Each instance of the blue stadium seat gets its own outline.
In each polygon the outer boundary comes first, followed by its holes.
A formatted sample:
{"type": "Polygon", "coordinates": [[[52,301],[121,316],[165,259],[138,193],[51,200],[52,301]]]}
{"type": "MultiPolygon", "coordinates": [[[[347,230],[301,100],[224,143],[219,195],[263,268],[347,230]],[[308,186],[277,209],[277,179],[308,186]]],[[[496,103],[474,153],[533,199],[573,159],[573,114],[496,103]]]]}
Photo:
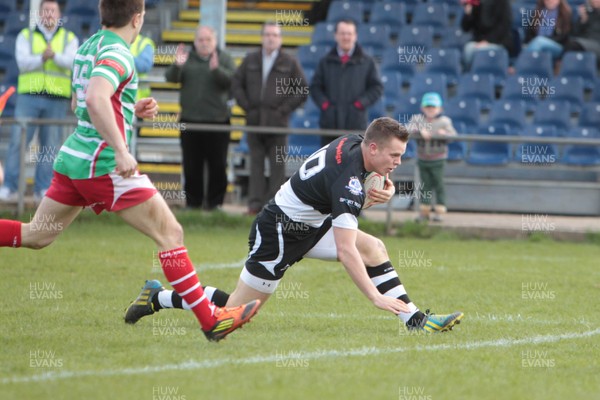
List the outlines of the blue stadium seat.
{"type": "MultiPolygon", "coordinates": [[[[448,141],[448,161],[459,161],[463,160],[466,154],[466,145],[464,142],[454,141],[448,141]]],[[[453,125],[455,129],[459,135],[464,134],[468,131],[463,122],[454,122],[453,120],[453,125]]]]}
{"type": "Polygon", "coordinates": [[[517,58],[515,65],[516,74],[520,76],[532,76],[546,80],[553,78],[553,67],[552,56],[546,52],[538,52],[522,51],[517,58]]]}
{"type": "Polygon", "coordinates": [[[407,21],[409,16],[412,17],[413,13],[414,13],[414,9],[418,3],[419,4],[422,0],[389,0],[389,2],[394,3],[401,3],[405,5],[407,16],[407,21]]]}
{"type": "MultiPolygon", "coordinates": [[[[590,166],[600,165],[600,146],[580,145],[567,145],[565,148],[562,162],[569,165],[590,166]]],[[[569,137],[578,138],[600,138],[600,134],[597,128],[575,127],[570,130],[568,134],[569,137]]]]}
{"type": "Polygon", "coordinates": [[[241,137],[240,141],[233,151],[236,153],[247,154],[249,154],[249,147],[247,139],[247,134],[248,133],[244,132],[241,137]]]}
{"type": "Polygon", "coordinates": [[[507,79],[502,90],[501,100],[510,100],[514,101],[518,100],[523,102],[527,112],[533,112],[537,104],[540,99],[540,95],[545,92],[545,88],[541,87],[538,79],[532,79],[531,77],[513,76],[507,77],[507,79]]]}
{"type": "Polygon", "coordinates": [[[452,48],[448,49],[444,48],[434,49],[430,52],[431,59],[425,65],[425,72],[432,73],[442,73],[446,75],[447,83],[450,85],[457,85],[461,72],[461,58],[460,51],[452,48]]]}
{"type": "Polygon", "coordinates": [[[311,40],[311,44],[320,45],[324,45],[335,46],[336,44],[334,37],[335,29],[335,23],[327,22],[319,22],[315,25],[311,40]]]}
{"type": "Polygon", "coordinates": [[[307,66],[302,66],[303,72],[307,82],[310,84],[310,83],[315,72],[315,68],[305,67],[307,66]]]}
{"type": "Polygon", "coordinates": [[[385,101],[384,96],[382,96],[373,104],[367,109],[368,117],[369,121],[382,117],[387,116],[386,110],[385,107],[385,101]]]}
{"type": "Polygon", "coordinates": [[[426,26],[418,26],[408,25],[402,27],[400,31],[400,36],[398,42],[398,48],[404,49],[404,53],[408,55],[424,55],[433,45],[433,39],[434,31],[432,27],[426,26]]]}
{"type": "Polygon", "coordinates": [[[403,124],[408,124],[412,116],[420,113],[420,98],[418,102],[415,97],[409,98],[403,97],[396,104],[394,110],[394,115],[399,122],[403,124]]]}
{"type": "Polygon", "coordinates": [[[384,24],[363,24],[358,29],[358,42],[363,46],[369,46],[377,49],[377,52],[382,53],[384,49],[391,46],[390,37],[391,32],[389,26],[384,24]]]}
{"type": "Polygon", "coordinates": [[[600,102],[600,79],[598,79],[593,90],[593,94],[592,101],[595,101],[600,102]]]}
{"type": "Polygon", "coordinates": [[[481,103],[482,110],[489,110],[495,98],[495,94],[494,79],[492,75],[488,74],[474,74],[471,73],[467,74],[463,74],[459,81],[457,97],[462,99],[471,98],[477,98],[481,103]]]}
{"type": "Polygon", "coordinates": [[[29,16],[27,13],[19,12],[11,12],[5,21],[4,30],[4,35],[15,36],[19,34],[24,28],[28,27],[29,21],[29,16]]]}
{"type": "Polygon", "coordinates": [[[556,77],[550,81],[548,88],[554,92],[549,94],[547,98],[553,101],[564,101],[569,104],[571,112],[576,113],[580,113],[584,100],[584,89],[583,80],[578,77],[573,77],[569,78],[565,77],[556,77]]]}
{"type": "Polygon", "coordinates": [[[399,73],[402,79],[402,83],[406,85],[410,84],[410,79],[414,76],[416,69],[415,64],[411,62],[407,58],[402,58],[397,49],[393,48],[389,48],[384,50],[382,60],[380,67],[382,73],[389,72],[395,72],[399,73]]]}
{"type": "MultiPolygon", "coordinates": [[[[559,158],[558,147],[554,144],[529,142],[517,145],[515,153],[515,161],[530,164],[535,164],[551,162],[556,162],[559,158]]],[[[557,137],[557,132],[554,126],[527,125],[521,135],[528,137],[557,137]]]]}
{"type": "Polygon", "coordinates": [[[401,98],[402,94],[402,83],[400,74],[398,72],[388,71],[382,71],[381,76],[381,80],[383,85],[384,91],[383,95],[385,99],[384,103],[384,107],[387,109],[394,104],[401,98]]]}
{"type": "Polygon", "coordinates": [[[526,124],[526,111],[523,103],[519,100],[498,100],[493,105],[490,114],[489,123],[494,125],[503,124],[509,127],[509,134],[514,135],[521,134],[526,124]]]}
{"type": "Polygon", "coordinates": [[[2,83],[9,85],[17,85],[18,81],[19,71],[18,66],[14,58],[9,59],[5,59],[1,64],[4,71],[4,77],[2,83]]]}
{"type": "Polygon", "coordinates": [[[369,21],[371,24],[388,25],[392,34],[399,35],[400,29],[402,26],[406,25],[406,8],[404,3],[384,2],[376,2],[373,7],[370,16],[369,21]]]}
{"type": "Polygon", "coordinates": [[[97,3],[87,0],[68,0],[65,9],[64,14],[68,16],[71,15],[78,15],[88,17],[97,16],[99,12],[97,3]]]}
{"type": "Polygon", "coordinates": [[[320,61],[331,49],[328,45],[316,45],[312,44],[310,45],[299,46],[297,50],[297,57],[299,61],[303,68],[310,68],[315,69],[320,61]]]}
{"type": "Polygon", "coordinates": [[[442,98],[444,100],[448,98],[447,91],[447,81],[444,74],[424,73],[415,74],[411,80],[409,93],[409,97],[415,97],[420,104],[423,95],[428,92],[437,92],[442,98]]]}
{"type": "MultiPolygon", "coordinates": [[[[505,165],[511,160],[511,149],[509,143],[495,142],[473,142],[468,155],[466,159],[467,163],[475,165],[505,165]]],[[[490,125],[481,127],[478,129],[477,133],[481,135],[508,135],[509,127],[490,125]]]]}
{"type": "Polygon", "coordinates": [[[415,26],[419,25],[433,28],[435,35],[440,36],[443,31],[443,29],[448,27],[449,23],[448,9],[446,3],[421,3],[416,5],[412,15],[411,25],[415,26]]]}
{"type": "Polygon", "coordinates": [[[460,27],[448,27],[442,31],[441,36],[440,44],[440,48],[448,49],[451,48],[456,49],[462,52],[465,44],[472,38],[472,35],[463,31],[460,27]]]}
{"type": "Polygon", "coordinates": [[[416,144],[415,140],[411,139],[407,142],[406,152],[402,155],[402,160],[408,160],[412,158],[415,158],[417,154],[416,148],[416,144]]]}
{"type": "Polygon", "coordinates": [[[0,35],[0,60],[4,61],[5,60],[9,60],[14,59],[15,55],[15,46],[16,36],[12,35],[0,35]]]}
{"type": "Polygon", "coordinates": [[[588,102],[583,105],[579,120],[578,126],[583,127],[589,127],[596,128],[600,127],[600,102],[588,102]]]}
{"type": "Polygon", "coordinates": [[[319,117],[321,112],[321,110],[314,102],[310,95],[302,107],[303,115],[311,117],[319,117]]]}
{"type": "Polygon", "coordinates": [[[586,90],[593,90],[597,77],[597,61],[596,54],[592,52],[566,52],[562,58],[560,76],[569,78],[578,77],[582,79],[586,90]]]}
{"type": "Polygon", "coordinates": [[[0,15],[6,15],[6,14],[14,11],[17,9],[16,4],[16,0],[0,0],[0,15]]]}
{"type": "MultiPolygon", "coordinates": [[[[307,156],[312,154],[321,147],[320,135],[289,134],[288,137],[288,146],[298,149],[298,155],[302,155],[307,156]]],[[[307,129],[319,129],[318,116],[300,116],[294,113],[289,124],[291,128],[307,129]]]]}
{"type": "Polygon", "coordinates": [[[533,123],[539,125],[553,126],[556,128],[558,136],[565,136],[571,128],[570,113],[570,109],[568,103],[561,101],[546,100],[538,103],[535,110],[533,123]]]}
{"type": "Polygon", "coordinates": [[[473,60],[470,71],[471,73],[484,74],[492,74],[494,78],[494,82],[496,86],[502,86],[506,78],[509,65],[509,55],[507,50],[503,48],[499,49],[494,49],[475,51],[473,60]]]}
{"type": "Polygon", "coordinates": [[[145,0],[145,7],[148,8],[155,8],[163,1],[161,0],[145,0]]]}
{"type": "Polygon", "coordinates": [[[448,117],[452,119],[453,124],[462,124],[463,128],[462,133],[470,134],[475,133],[478,127],[481,123],[481,102],[475,98],[458,98],[456,97],[449,100],[444,106],[444,112],[448,117]]]}
{"type": "Polygon", "coordinates": [[[327,17],[327,22],[336,22],[344,19],[356,21],[355,22],[358,26],[363,23],[364,5],[362,2],[356,1],[352,1],[336,0],[331,3],[328,10],[327,17]]]}

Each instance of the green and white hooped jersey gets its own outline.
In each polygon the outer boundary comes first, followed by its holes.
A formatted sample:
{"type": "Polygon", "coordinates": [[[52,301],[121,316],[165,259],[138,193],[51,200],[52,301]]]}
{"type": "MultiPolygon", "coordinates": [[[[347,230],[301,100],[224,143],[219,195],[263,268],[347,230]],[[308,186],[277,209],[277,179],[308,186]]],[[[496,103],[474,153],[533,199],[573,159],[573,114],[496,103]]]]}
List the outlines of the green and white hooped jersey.
{"type": "Polygon", "coordinates": [[[104,175],[114,171],[116,166],[114,150],[107,144],[92,124],[87,110],[85,98],[90,78],[96,76],[103,77],[111,83],[115,91],[111,99],[112,107],[121,134],[129,145],[133,129],[134,108],[138,84],[138,80],[129,46],[121,37],[111,31],[100,30],[81,45],[76,54],[73,66],[72,92],[76,97],[76,105],[75,114],[78,119],[78,126],[62,146],[54,164],[54,170],[73,179],[87,179],[104,175]]]}

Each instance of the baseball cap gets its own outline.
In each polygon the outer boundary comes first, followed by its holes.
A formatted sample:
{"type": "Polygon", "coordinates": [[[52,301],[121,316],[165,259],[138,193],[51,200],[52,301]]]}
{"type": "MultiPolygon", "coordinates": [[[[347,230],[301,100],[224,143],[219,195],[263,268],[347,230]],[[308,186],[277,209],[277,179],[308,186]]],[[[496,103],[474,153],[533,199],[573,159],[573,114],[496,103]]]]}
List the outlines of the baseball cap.
{"type": "Polygon", "coordinates": [[[442,99],[440,95],[438,93],[434,92],[429,92],[424,94],[421,102],[421,106],[424,107],[428,106],[437,107],[441,107],[442,105],[442,99]]]}

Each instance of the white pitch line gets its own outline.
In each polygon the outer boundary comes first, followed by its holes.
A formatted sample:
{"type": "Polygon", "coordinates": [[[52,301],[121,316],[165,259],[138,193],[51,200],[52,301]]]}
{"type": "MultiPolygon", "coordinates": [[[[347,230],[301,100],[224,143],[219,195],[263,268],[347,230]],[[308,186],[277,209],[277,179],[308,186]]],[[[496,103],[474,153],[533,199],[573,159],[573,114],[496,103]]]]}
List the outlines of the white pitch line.
{"type": "Polygon", "coordinates": [[[536,336],[519,339],[503,339],[453,344],[419,345],[412,347],[399,347],[387,348],[367,347],[345,350],[324,350],[309,352],[299,352],[300,355],[292,355],[285,357],[278,355],[259,356],[244,358],[231,358],[197,361],[192,360],[177,364],[170,364],[137,368],[128,368],[116,370],[84,371],[71,371],[51,372],[30,376],[17,376],[2,378],[1,384],[39,382],[88,377],[102,377],[136,375],[169,371],[184,371],[215,368],[227,365],[246,365],[266,363],[295,359],[310,360],[350,357],[360,357],[381,355],[414,351],[475,350],[473,349],[500,347],[510,347],[528,344],[534,344],[551,343],[566,340],[588,338],[600,334],[600,328],[580,333],[574,332],[557,335],[536,336]]]}

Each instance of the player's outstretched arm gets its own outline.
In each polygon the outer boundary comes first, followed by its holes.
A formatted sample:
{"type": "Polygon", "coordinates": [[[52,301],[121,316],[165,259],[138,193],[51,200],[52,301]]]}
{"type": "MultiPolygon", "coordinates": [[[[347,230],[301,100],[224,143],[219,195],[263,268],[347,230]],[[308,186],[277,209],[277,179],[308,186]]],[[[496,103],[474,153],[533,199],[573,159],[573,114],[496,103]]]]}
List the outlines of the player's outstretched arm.
{"type": "Polygon", "coordinates": [[[137,167],[137,163],[135,159],[128,151],[125,140],[122,135],[116,123],[116,117],[112,107],[111,98],[115,91],[111,83],[105,78],[98,76],[92,76],[86,94],[86,104],[92,123],[101,136],[115,152],[115,158],[117,165],[117,173],[125,178],[129,177],[135,173],[137,167]]]}
{"type": "Polygon", "coordinates": [[[333,227],[335,241],[339,259],[356,285],[367,298],[378,308],[397,314],[401,312],[409,312],[408,306],[400,300],[380,294],[370,279],[366,271],[366,268],[362,260],[359,252],[355,245],[356,241],[357,231],[350,229],[339,228],[333,227]]]}

